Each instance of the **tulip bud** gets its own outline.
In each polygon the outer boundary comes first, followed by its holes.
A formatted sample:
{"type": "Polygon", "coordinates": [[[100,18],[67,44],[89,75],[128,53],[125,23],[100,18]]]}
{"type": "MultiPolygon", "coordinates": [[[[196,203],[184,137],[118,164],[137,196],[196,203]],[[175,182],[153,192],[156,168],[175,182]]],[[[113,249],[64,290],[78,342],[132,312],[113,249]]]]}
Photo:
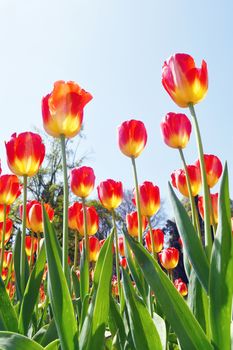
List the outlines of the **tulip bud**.
{"type": "MultiPolygon", "coordinates": [[[[188,197],[189,197],[188,187],[187,182],[185,171],[182,169],[181,169],[174,171],[171,175],[172,185],[179,190],[179,191],[183,196],[188,197]]],[[[189,176],[192,194],[195,197],[200,192],[201,188],[201,175],[200,170],[197,166],[193,165],[188,165],[187,167],[187,171],[189,176]]]]}
{"type": "Polygon", "coordinates": [[[188,293],[188,289],[186,283],[183,282],[181,278],[178,279],[177,278],[174,282],[174,285],[178,291],[182,296],[186,296],[188,293]]]}
{"type": "MultiPolygon", "coordinates": [[[[134,237],[138,237],[138,219],[137,210],[126,215],[126,221],[127,229],[129,234],[134,237]]],[[[145,216],[143,216],[141,217],[142,227],[142,232],[144,232],[146,228],[147,224],[147,220],[145,216]]]]}
{"type": "MultiPolygon", "coordinates": [[[[213,213],[213,218],[212,215],[211,210],[210,214],[210,224],[213,225],[218,223],[218,193],[215,193],[210,195],[212,205],[213,213]]],[[[201,195],[198,199],[198,208],[201,216],[204,221],[204,205],[203,198],[201,195]]]]}
{"type": "Polygon", "coordinates": [[[124,237],[123,236],[119,236],[118,239],[118,249],[121,256],[124,257],[125,255],[124,241],[124,237]]]}
{"type": "MultiPolygon", "coordinates": [[[[92,207],[86,207],[87,227],[87,234],[90,236],[94,235],[98,231],[99,219],[98,214],[95,208],[96,207],[90,206],[92,207]]],[[[77,213],[76,219],[77,227],[78,230],[81,235],[84,236],[84,212],[82,207],[77,213]]]]}
{"type": "Polygon", "coordinates": [[[21,193],[21,185],[20,185],[18,177],[14,175],[1,175],[0,178],[0,204],[2,204],[11,205],[21,193]]]}
{"type": "MultiPolygon", "coordinates": [[[[221,162],[217,156],[213,155],[209,155],[205,154],[204,157],[204,161],[207,179],[207,183],[210,188],[214,187],[215,185],[218,181],[221,176],[222,172],[222,166],[221,162]]],[[[196,162],[196,166],[200,169],[200,163],[198,159],[196,162]]]]}
{"type": "Polygon", "coordinates": [[[111,210],[116,208],[121,204],[123,197],[123,189],[122,184],[121,182],[117,182],[111,179],[108,179],[108,180],[101,182],[97,188],[99,200],[106,209],[111,210]]]}
{"type": "MultiPolygon", "coordinates": [[[[139,196],[141,211],[142,216],[150,217],[156,214],[160,207],[160,192],[158,186],[154,186],[152,182],[145,181],[143,184],[139,185],[139,196]]],[[[134,189],[134,202],[136,202],[136,192],[134,189]]]]}
{"type": "MultiPolygon", "coordinates": [[[[156,253],[160,252],[162,250],[164,242],[164,234],[162,230],[160,229],[152,229],[152,233],[154,244],[154,248],[156,253]]],[[[148,250],[148,251],[152,252],[152,247],[150,231],[147,231],[146,235],[145,236],[146,247],[148,250]]]]}
{"type": "Polygon", "coordinates": [[[176,248],[172,247],[171,247],[164,249],[158,254],[161,265],[167,270],[169,270],[173,269],[178,265],[179,259],[179,252],[176,248]]]}
{"type": "Polygon", "coordinates": [[[89,196],[89,195],[92,191],[94,187],[95,181],[95,177],[93,169],[91,167],[83,166],[82,167],[76,168],[71,170],[71,189],[74,194],[79,197],[84,198],[89,196]]]}

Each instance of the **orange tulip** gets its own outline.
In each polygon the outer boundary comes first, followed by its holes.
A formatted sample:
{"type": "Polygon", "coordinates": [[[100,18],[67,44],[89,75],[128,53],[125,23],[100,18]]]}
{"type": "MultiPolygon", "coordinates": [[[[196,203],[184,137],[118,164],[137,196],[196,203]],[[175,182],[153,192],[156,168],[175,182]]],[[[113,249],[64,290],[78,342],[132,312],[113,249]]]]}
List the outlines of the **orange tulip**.
{"type": "Polygon", "coordinates": [[[77,135],[80,130],[82,125],[83,115],[83,110],[85,106],[92,98],[91,94],[82,89],[79,85],[71,81],[67,82],[61,81],[56,81],[54,85],[53,91],[42,99],[42,111],[43,123],[45,131],[50,135],[54,137],[59,137],[63,135],[68,138],[71,138],[77,135]]]}
{"type": "MultiPolygon", "coordinates": [[[[0,222],[3,222],[4,218],[4,205],[0,204],[0,222]]],[[[7,205],[6,208],[6,215],[7,217],[10,211],[10,205],[7,205]]]]}
{"type": "MultiPolygon", "coordinates": [[[[11,236],[13,227],[13,222],[8,217],[6,220],[6,229],[5,234],[4,245],[8,242],[11,236]]],[[[2,244],[3,227],[3,222],[0,222],[0,244],[2,244]]]]}
{"type": "MultiPolygon", "coordinates": [[[[185,171],[183,169],[179,169],[179,170],[174,171],[171,175],[172,184],[183,196],[188,197],[189,197],[189,195],[186,177],[185,171]]],[[[201,188],[201,175],[200,170],[197,166],[193,165],[188,165],[187,168],[188,174],[189,176],[192,193],[193,196],[195,196],[200,192],[201,188]]]]}
{"type": "Polygon", "coordinates": [[[45,153],[45,147],[40,136],[40,135],[30,132],[25,132],[18,135],[18,137],[16,133],[11,136],[11,140],[9,142],[5,143],[6,149],[8,166],[13,173],[19,176],[27,175],[28,176],[34,176],[38,172],[39,168],[42,163],[44,159],[45,153]]]}
{"type": "Polygon", "coordinates": [[[168,113],[164,118],[161,123],[160,125],[162,134],[164,141],[169,147],[182,149],[186,147],[186,146],[189,141],[192,128],[191,122],[185,114],[177,113],[168,113]]]}
{"type": "MultiPolygon", "coordinates": [[[[129,234],[134,237],[138,237],[138,221],[137,210],[126,215],[126,221],[127,229],[129,234]]],[[[141,217],[142,225],[142,232],[144,232],[146,228],[147,224],[147,220],[145,216],[143,216],[141,217]]]]}
{"type": "Polygon", "coordinates": [[[158,254],[161,265],[167,270],[169,270],[173,269],[178,265],[179,259],[179,252],[176,248],[172,247],[171,247],[164,249],[158,254]]]}
{"type": "Polygon", "coordinates": [[[33,241],[33,254],[37,251],[37,247],[38,243],[37,242],[37,238],[34,237],[32,240],[32,237],[30,236],[26,236],[25,239],[25,250],[28,257],[30,257],[31,253],[32,241],[33,241]]]}
{"type": "MultiPolygon", "coordinates": [[[[139,185],[139,195],[140,199],[141,213],[143,216],[150,217],[156,214],[160,207],[160,192],[158,186],[153,185],[153,183],[148,181],[146,181],[141,185],[139,185]]],[[[136,192],[134,189],[134,204],[136,201],[136,192]]]]}
{"type": "Polygon", "coordinates": [[[124,242],[124,238],[123,236],[119,236],[118,239],[118,246],[119,252],[122,257],[125,256],[125,251],[124,242]]]}
{"type": "MultiPolygon", "coordinates": [[[[29,219],[28,217],[30,208],[35,204],[39,202],[35,200],[31,200],[27,202],[26,205],[26,226],[29,230],[30,228],[29,219]]],[[[19,212],[21,220],[22,220],[23,216],[23,205],[20,205],[19,210],[19,212]]]]}
{"type": "MultiPolygon", "coordinates": [[[[216,184],[221,176],[222,172],[222,166],[221,162],[217,156],[213,155],[209,155],[205,154],[204,156],[204,160],[206,172],[208,186],[211,188],[216,184]]],[[[200,167],[200,163],[198,159],[196,162],[197,167],[201,168],[200,167]]]]}
{"type": "Polygon", "coordinates": [[[181,107],[188,107],[189,103],[195,104],[202,100],[205,96],[207,92],[208,88],[208,79],[207,64],[203,59],[201,68],[196,68],[194,60],[190,55],[186,54],[182,54],[178,53],[171,56],[164,64],[162,70],[162,83],[165,89],[176,104],[181,107]]]}
{"type": "Polygon", "coordinates": [[[116,208],[121,204],[123,197],[123,189],[122,184],[121,182],[117,182],[111,179],[108,179],[108,180],[101,182],[97,188],[99,200],[106,209],[111,210],[116,208]]]}
{"type": "Polygon", "coordinates": [[[74,230],[78,230],[77,223],[77,216],[79,212],[82,208],[82,204],[78,202],[74,202],[73,205],[70,206],[68,210],[68,225],[70,229],[74,230]]]}
{"type": "MultiPolygon", "coordinates": [[[[213,219],[212,217],[212,213],[210,213],[210,223],[211,225],[219,223],[218,222],[218,193],[215,193],[210,195],[212,205],[213,213],[213,219]],[[214,218],[214,223],[213,221],[214,218]]],[[[204,221],[204,207],[203,198],[201,195],[198,199],[198,208],[201,216],[204,221]]]]}
{"type": "Polygon", "coordinates": [[[174,285],[175,287],[182,296],[186,296],[188,294],[188,290],[187,286],[185,282],[184,283],[180,277],[178,280],[177,278],[174,282],[174,285]]]}
{"type": "Polygon", "coordinates": [[[82,167],[76,168],[71,170],[71,189],[74,194],[79,197],[84,198],[89,196],[89,195],[92,191],[94,187],[95,181],[95,175],[93,170],[91,167],[83,166],[82,167]]]}
{"type": "Polygon", "coordinates": [[[2,204],[11,205],[21,193],[21,185],[20,185],[18,177],[15,175],[1,175],[0,178],[0,204],[2,204]]]}
{"type": "Polygon", "coordinates": [[[145,126],[143,122],[136,120],[129,120],[131,121],[126,121],[121,124],[118,128],[118,141],[119,147],[122,153],[129,157],[131,157],[135,158],[139,156],[144,149],[146,145],[147,141],[147,134],[145,126]]]}
{"type": "MultiPolygon", "coordinates": [[[[90,236],[89,239],[89,261],[92,262],[96,262],[98,258],[101,246],[100,248],[100,245],[99,240],[94,236],[90,236]]],[[[82,240],[79,245],[80,247],[80,252],[82,252],[83,246],[83,240],[82,240]]]]}
{"type": "MultiPolygon", "coordinates": [[[[94,235],[98,231],[99,219],[98,214],[94,206],[87,207],[89,206],[86,207],[87,225],[87,234],[90,236],[94,235]]],[[[84,212],[82,207],[77,213],[76,219],[77,227],[78,230],[81,235],[84,236],[84,212]]]]}
{"type": "MultiPolygon", "coordinates": [[[[154,244],[154,248],[156,253],[160,252],[162,250],[164,242],[164,234],[162,230],[160,229],[152,229],[152,232],[154,244]]],[[[150,231],[147,231],[146,235],[145,236],[146,247],[148,250],[148,251],[152,252],[152,246],[151,242],[150,231]]]]}
{"type": "MultiPolygon", "coordinates": [[[[28,214],[28,221],[30,229],[35,233],[40,233],[44,232],[43,223],[42,207],[41,203],[37,202],[38,201],[33,201],[34,203],[30,206],[28,214]]],[[[46,211],[48,215],[50,221],[52,221],[54,217],[54,211],[48,203],[44,203],[46,204],[43,204],[46,211]]]]}

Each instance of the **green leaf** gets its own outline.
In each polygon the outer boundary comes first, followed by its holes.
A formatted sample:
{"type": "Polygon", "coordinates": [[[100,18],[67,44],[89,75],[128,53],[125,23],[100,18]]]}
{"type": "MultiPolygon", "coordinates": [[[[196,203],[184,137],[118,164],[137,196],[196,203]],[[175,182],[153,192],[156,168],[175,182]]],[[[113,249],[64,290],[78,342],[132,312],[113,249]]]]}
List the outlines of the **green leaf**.
{"type": "Polygon", "coordinates": [[[141,245],[128,235],[125,236],[130,245],[141,268],[147,282],[151,287],[165,315],[173,330],[175,331],[183,349],[196,350],[204,349],[207,350],[213,349],[201,327],[190,311],[185,301],[176,289],[167,276],[162,270],[159,265],[147,251],[141,245]]]}
{"type": "Polygon", "coordinates": [[[52,319],[52,321],[47,325],[41,328],[40,330],[45,329],[41,338],[38,330],[37,334],[32,338],[36,341],[39,342],[42,346],[46,346],[50,343],[58,338],[58,335],[54,319],[52,319]]]}
{"type": "Polygon", "coordinates": [[[162,346],[160,338],[158,332],[151,316],[142,299],[137,296],[133,288],[132,283],[128,275],[124,269],[122,269],[123,277],[123,287],[127,309],[128,311],[130,326],[134,343],[136,349],[151,350],[162,350],[162,346]]]}
{"type": "Polygon", "coordinates": [[[160,337],[161,342],[163,350],[166,350],[166,341],[167,335],[166,328],[166,324],[163,318],[158,315],[159,314],[153,313],[153,320],[155,324],[157,330],[160,337]]]}
{"type": "Polygon", "coordinates": [[[42,278],[43,276],[46,259],[45,247],[43,243],[41,248],[40,253],[27,283],[22,302],[19,319],[19,331],[23,334],[27,334],[28,329],[31,319],[35,305],[36,305],[42,278]]]}
{"type": "Polygon", "coordinates": [[[109,310],[109,304],[110,286],[112,273],[113,257],[112,247],[113,241],[113,231],[106,240],[100,252],[97,262],[94,277],[94,291],[92,299],[89,307],[87,316],[84,322],[80,336],[80,349],[85,350],[90,350],[97,349],[99,350],[104,348],[104,338],[105,328],[108,320],[109,310]]]}
{"type": "Polygon", "coordinates": [[[16,332],[18,331],[18,321],[16,313],[14,308],[11,302],[5,287],[4,283],[0,276],[0,306],[1,330],[16,332]]]}
{"type": "MultiPolygon", "coordinates": [[[[13,258],[14,265],[15,277],[16,285],[16,289],[18,300],[22,300],[22,296],[20,284],[20,261],[21,251],[20,253],[21,247],[21,232],[22,231],[18,230],[16,236],[13,251],[14,260],[13,258]]],[[[27,283],[29,276],[29,266],[27,257],[25,251],[25,279],[26,283],[27,283]]]]}
{"type": "Polygon", "coordinates": [[[226,164],[221,183],[219,197],[219,219],[218,226],[211,257],[210,276],[210,315],[212,334],[215,347],[220,350],[225,349],[230,349],[231,343],[231,336],[230,331],[232,316],[233,279],[233,242],[231,228],[231,218],[229,193],[228,176],[227,166],[226,164]]]}
{"type": "Polygon", "coordinates": [[[60,345],[60,341],[58,340],[54,340],[54,341],[47,345],[44,349],[47,350],[58,350],[60,345]]]}
{"type": "Polygon", "coordinates": [[[109,320],[109,326],[112,336],[114,339],[114,345],[116,349],[124,350],[126,340],[126,336],[124,323],[122,318],[120,314],[120,311],[118,306],[115,302],[112,296],[110,294],[110,301],[109,320]]]}
{"type": "Polygon", "coordinates": [[[177,197],[172,187],[169,182],[169,191],[174,213],[177,226],[180,235],[185,248],[185,250],[194,269],[200,282],[205,289],[208,294],[209,267],[209,264],[206,256],[201,242],[195,230],[185,209],[182,204],[177,197]]]}
{"type": "Polygon", "coordinates": [[[25,337],[25,336],[10,332],[0,332],[0,349],[3,350],[45,350],[42,346],[30,339],[25,337]]]}
{"type": "Polygon", "coordinates": [[[47,255],[48,269],[49,279],[48,288],[52,309],[57,330],[61,344],[62,349],[76,350],[79,348],[78,339],[78,333],[77,322],[75,316],[72,302],[65,276],[62,268],[60,256],[56,241],[55,234],[54,230],[52,229],[52,225],[48,218],[46,211],[43,206],[43,214],[45,237],[46,257],[47,255]]]}
{"type": "Polygon", "coordinates": [[[84,300],[87,294],[88,294],[89,286],[89,267],[87,263],[86,254],[86,253],[85,249],[83,249],[81,254],[80,265],[80,293],[81,301],[84,302],[84,300]]]}

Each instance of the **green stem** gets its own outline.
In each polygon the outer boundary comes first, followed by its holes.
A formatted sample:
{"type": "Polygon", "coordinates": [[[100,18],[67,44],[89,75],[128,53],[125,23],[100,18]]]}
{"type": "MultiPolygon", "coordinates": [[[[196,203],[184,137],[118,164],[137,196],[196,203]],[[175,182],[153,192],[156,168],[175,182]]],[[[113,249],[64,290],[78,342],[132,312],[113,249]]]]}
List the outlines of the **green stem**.
{"type": "Polygon", "coordinates": [[[34,248],[33,250],[34,246],[34,235],[32,231],[31,240],[31,247],[30,256],[30,260],[29,264],[30,272],[32,271],[33,257],[34,251],[33,253],[34,248]]]}
{"type": "Polygon", "coordinates": [[[62,261],[63,271],[66,277],[66,278],[68,285],[70,285],[69,281],[68,260],[68,207],[69,203],[68,192],[68,184],[67,169],[66,154],[66,150],[65,137],[66,136],[62,135],[60,136],[61,144],[62,157],[63,171],[63,182],[64,180],[63,187],[63,238],[62,257],[62,261]]]}
{"type": "Polygon", "coordinates": [[[136,166],[135,158],[133,157],[131,157],[131,159],[133,167],[134,181],[135,183],[136,199],[137,214],[138,220],[138,239],[141,244],[143,243],[142,238],[142,224],[141,209],[140,202],[139,191],[138,180],[136,166]]]}
{"type": "Polygon", "coordinates": [[[198,148],[199,157],[201,173],[203,187],[204,201],[204,217],[205,239],[205,246],[207,257],[210,259],[212,247],[212,239],[210,221],[210,213],[209,196],[207,180],[204,158],[203,147],[200,132],[198,123],[194,107],[192,103],[190,103],[189,106],[190,112],[192,116],[195,128],[196,135],[196,139],[198,148]]]}
{"type": "Polygon", "coordinates": [[[90,276],[89,272],[90,268],[89,263],[89,240],[87,226],[87,215],[85,202],[85,198],[82,198],[82,203],[84,219],[84,232],[85,250],[85,256],[88,268],[88,274],[87,278],[88,284],[87,282],[88,287],[88,291],[89,293],[90,276]]]}
{"type": "Polygon", "coordinates": [[[158,260],[157,259],[157,255],[155,251],[154,242],[153,232],[151,222],[149,215],[147,218],[149,227],[150,235],[151,242],[152,252],[154,259],[158,260]]]}
{"type": "Polygon", "coordinates": [[[0,276],[2,275],[3,265],[4,260],[4,256],[5,244],[4,245],[6,230],[6,212],[7,206],[8,205],[4,204],[3,213],[3,224],[2,233],[1,252],[0,269],[0,276]]]}
{"type": "Polygon", "coordinates": [[[215,236],[216,234],[217,226],[215,221],[213,207],[212,203],[211,196],[210,188],[208,187],[209,198],[210,208],[211,215],[212,219],[212,226],[214,234],[215,236]]]}
{"type": "Polygon", "coordinates": [[[77,267],[78,253],[78,234],[79,233],[75,232],[75,244],[74,259],[74,270],[75,272],[77,267]]]}
{"type": "Polygon", "coordinates": [[[21,261],[20,266],[21,286],[21,290],[22,294],[24,293],[25,285],[25,246],[26,226],[26,214],[27,194],[27,175],[24,175],[23,178],[23,209],[22,226],[21,245],[21,261]]]}
{"type": "Polygon", "coordinates": [[[118,286],[119,300],[121,300],[121,290],[120,277],[119,256],[118,243],[118,239],[116,223],[115,212],[113,208],[112,213],[113,222],[114,232],[115,242],[115,246],[116,268],[117,280],[118,286]]]}

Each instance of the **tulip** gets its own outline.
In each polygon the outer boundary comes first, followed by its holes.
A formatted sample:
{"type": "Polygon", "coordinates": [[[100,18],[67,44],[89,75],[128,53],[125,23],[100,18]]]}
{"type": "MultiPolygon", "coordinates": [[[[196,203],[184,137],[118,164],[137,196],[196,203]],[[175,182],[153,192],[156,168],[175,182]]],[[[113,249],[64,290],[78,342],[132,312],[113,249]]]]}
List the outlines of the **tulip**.
{"type": "Polygon", "coordinates": [[[118,128],[118,141],[119,147],[122,153],[129,157],[131,157],[135,158],[139,156],[141,154],[145,147],[147,142],[147,134],[145,126],[143,122],[142,121],[134,120],[129,120],[131,121],[126,121],[121,124],[118,128]]]}
{"type": "MultiPolygon", "coordinates": [[[[154,246],[154,249],[156,253],[160,252],[162,250],[164,242],[164,234],[162,230],[160,229],[152,229],[152,234],[154,246]]],[[[150,231],[147,231],[146,235],[145,236],[146,247],[148,250],[148,251],[152,252],[151,238],[150,231]]]]}
{"type": "MultiPolygon", "coordinates": [[[[35,233],[39,234],[40,233],[44,232],[43,222],[42,207],[41,203],[34,201],[33,200],[34,203],[30,206],[28,214],[28,221],[30,229],[35,233]]],[[[54,211],[48,203],[44,203],[46,204],[43,204],[46,211],[48,215],[49,220],[52,221],[54,217],[54,211]]]]}
{"type": "MultiPolygon", "coordinates": [[[[214,155],[210,155],[204,154],[204,161],[207,179],[207,183],[210,189],[211,188],[215,186],[221,176],[222,172],[222,166],[221,162],[218,157],[214,155]]],[[[196,166],[200,168],[200,163],[198,159],[196,162],[196,166]]]]}
{"type": "MultiPolygon", "coordinates": [[[[218,222],[218,193],[214,193],[216,194],[210,194],[211,203],[212,207],[212,213],[210,216],[210,224],[213,225],[217,224],[218,222]]],[[[204,205],[203,198],[201,195],[198,199],[198,208],[201,216],[204,221],[204,205]]]]}
{"type": "Polygon", "coordinates": [[[1,175],[0,178],[0,204],[11,205],[21,193],[21,185],[20,185],[18,177],[15,175],[1,175]]]}
{"type": "MultiPolygon", "coordinates": [[[[4,220],[4,204],[0,204],[0,222],[3,222],[4,220]]],[[[10,205],[7,205],[6,208],[6,215],[7,217],[10,211],[10,205]]]]}
{"type": "Polygon", "coordinates": [[[194,60],[190,55],[177,53],[173,55],[164,63],[162,71],[162,83],[165,89],[176,104],[181,107],[187,107],[191,104],[195,104],[202,100],[205,96],[207,92],[208,88],[208,79],[207,64],[203,59],[201,68],[196,68],[194,60]]]}
{"type": "MultiPolygon", "coordinates": [[[[89,256],[90,262],[96,262],[98,258],[101,246],[100,248],[100,245],[99,240],[94,236],[90,236],[89,239],[89,256]]],[[[83,239],[80,243],[80,252],[82,252],[83,246],[83,239]]]]}
{"type": "Polygon", "coordinates": [[[53,91],[42,99],[42,109],[43,125],[46,132],[50,135],[54,137],[59,137],[63,135],[68,138],[71,138],[77,135],[80,130],[82,125],[83,115],[83,110],[85,106],[92,98],[91,94],[82,89],[79,85],[71,81],[67,82],[61,81],[56,81],[54,85],[53,91]]]}
{"type": "Polygon", "coordinates": [[[70,229],[74,230],[78,230],[77,223],[77,216],[80,211],[82,208],[82,204],[78,202],[74,202],[73,205],[70,206],[68,210],[68,225],[70,229]]]}
{"type": "Polygon", "coordinates": [[[123,236],[119,236],[118,239],[118,246],[119,252],[122,257],[125,256],[124,240],[124,237],[123,236]]]}
{"type": "Polygon", "coordinates": [[[71,174],[71,189],[74,194],[79,197],[83,198],[88,197],[90,193],[91,193],[94,187],[95,181],[95,177],[93,169],[91,167],[83,166],[78,168],[72,169],[71,174]]]}
{"type": "Polygon", "coordinates": [[[98,196],[101,203],[106,209],[111,210],[115,209],[116,208],[121,204],[123,197],[123,189],[122,184],[121,182],[117,182],[111,179],[108,179],[108,180],[101,182],[98,187],[97,185],[98,196]]]}
{"type": "MultiPolygon", "coordinates": [[[[29,211],[31,207],[35,204],[40,203],[36,200],[31,200],[26,203],[26,227],[30,230],[29,217],[28,218],[29,214],[29,211]]],[[[23,216],[23,205],[20,205],[19,210],[19,212],[21,220],[22,220],[23,216]]]]}
{"type": "Polygon", "coordinates": [[[25,132],[18,135],[18,137],[16,133],[11,136],[11,140],[9,142],[5,143],[6,149],[8,166],[13,173],[19,176],[34,176],[38,172],[39,168],[42,163],[44,159],[45,153],[45,147],[40,136],[40,135],[30,132],[25,132]]]}
{"type": "MultiPolygon", "coordinates": [[[[88,236],[92,236],[92,235],[96,234],[97,230],[98,230],[99,220],[98,214],[95,208],[96,207],[91,206],[90,207],[86,207],[87,228],[87,232],[88,236]]],[[[84,236],[85,231],[84,224],[84,211],[82,207],[77,213],[76,219],[77,227],[78,230],[81,235],[84,236]]]]}
{"type": "Polygon", "coordinates": [[[12,251],[4,251],[3,267],[5,270],[6,268],[9,269],[12,262],[12,251]]]}
{"type": "MultiPolygon", "coordinates": [[[[4,235],[4,245],[6,245],[6,244],[9,240],[10,239],[13,227],[13,223],[12,220],[11,220],[7,218],[6,221],[6,229],[4,235]]],[[[3,229],[3,224],[5,223],[1,222],[0,223],[0,242],[2,245],[3,229]]]]}
{"type": "Polygon", "coordinates": [[[11,280],[6,287],[6,290],[8,294],[10,299],[13,299],[15,293],[16,287],[14,283],[13,284],[11,280]]]}
{"type": "Polygon", "coordinates": [[[178,280],[177,278],[174,282],[174,285],[175,287],[182,296],[186,296],[188,294],[188,290],[187,286],[185,282],[184,283],[180,277],[178,280]]]}
{"type": "Polygon", "coordinates": [[[172,247],[171,247],[164,249],[158,254],[161,265],[167,270],[171,270],[175,268],[178,264],[179,260],[179,252],[176,248],[172,247]]]}
{"type": "Polygon", "coordinates": [[[28,257],[32,256],[31,255],[31,251],[32,253],[32,254],[36,253],[37,249],[37,239],[33,237],[33,238],[30,236],[26,236],[25,239],[25,250],[28,257]]]}
{"type": "MultiPolygon", "coordinates": [[[[141,209],[141,213],[143,216],[150,217],[156,214],[160,207],[160,194],[159,189],[156,185],[155,187],[152,182],[146,181],[141,185],[139,187],[140,205],[141,209]]],[[[136,192],[134,189],[134,202],[136,202],[136,192]]]]}
{"type": "Polygon", "coordinates": [[[169,147],[182,149],[186,147],[189,141],[192,128],[191,122],[185,114],[177,113],[168,113],[164,118],[161,123],[160,125],[162,134],[164,141],[169,147]]]}
{"type": "MultiPolygon", "coordinates": [[[[189,197],[189,193],[185,171],[186,170],[181,169],[174,171],[171,175],[172,185],[179,190],[179,191],[183,196],[188,197],[189,197]]],[[[194,198],[200,192],[201,188],[201,175],[200,170],[197,166],[193,165],[188,165],[187,168],[188,176],[189,176],[192,195],[194,198]]]]}
{"type": "MultiPolygon", "coordinates": [[[[139,228],[138,221],[138,215],[137,210],[126,215],[126,221],[127,229],[129,234],[134,237],[138,237],[139,228]]],[[[146,228],[147,224],[147,220],[145,216],[143,216],[141,217],[142,227],[142,231],[144,232],[146,228]]]]}
{"type": "Polygon", "coordinates": [[[127,259],[124,257],[122,257],[120,261],[120,266],[121,264],[122,268],[126,269],[127,267],[127,259]]]}

